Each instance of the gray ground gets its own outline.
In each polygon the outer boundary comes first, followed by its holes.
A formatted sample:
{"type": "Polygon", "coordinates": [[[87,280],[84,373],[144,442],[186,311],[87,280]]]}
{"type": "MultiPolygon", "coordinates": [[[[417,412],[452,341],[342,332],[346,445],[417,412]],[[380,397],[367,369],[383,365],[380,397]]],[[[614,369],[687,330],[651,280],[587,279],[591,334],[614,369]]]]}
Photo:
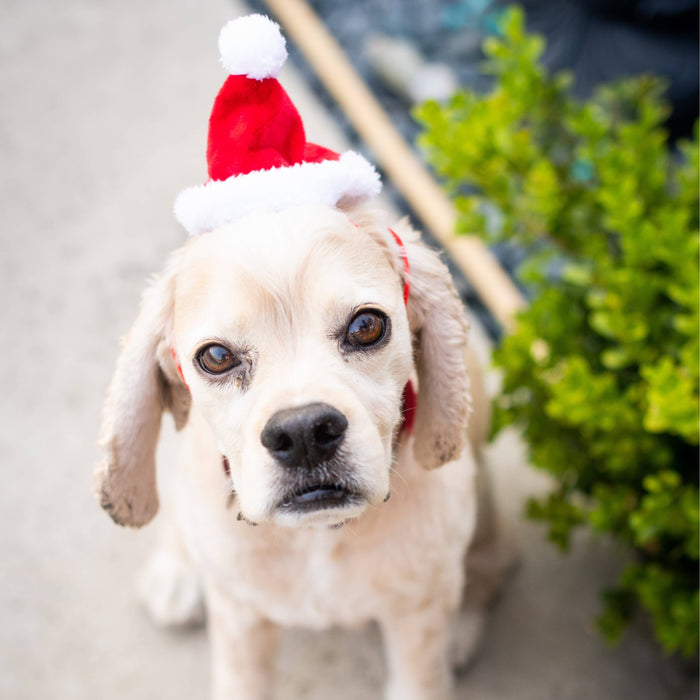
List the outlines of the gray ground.
{"type": "MultiPolygon", "coordinates": [[[[0,206],[2,245],[0,284],[3,296],[0,426],[0,546],[2,552],[0,650],[0,699],[203,698],[207,684],[207,653],[205,632],[165,633],[152,627],[135,602],[132,579],[154,540],[154,527],[136,533],[116,527],[98,507],[90,490],[101,401],[117,352],[119,335],[129,327],[145,279],[184,238],[171,215],[172,198],[183,187],[203,180],[205,129],[211,101],[224,76],[217,68],[216,37],[221,24],[243,9],[237,2],[185,0],[63,0],[0,0],[0,206]]],[[[697,685],[674,664],[662,658],[639,631],[614,652],[604,649],[589,623],[597,610],[596,590],[613,580],[621,557],[609,543],[581,539],[573,555],[563,559],[544,542],[539,530],[519,517],[523,495],[547,487],[525,464],[516,437],[507,434],[490,451],[502,508],[510,520],[521,550],[521,565],[494,615],[479,663],[459,683],[458,697],[489,700],[688,700],[697,696],[697,685]]],[[[383,661],[375,629],[352,632],[288,633],[278,667],[278,698],[379,698],[383,661]]],[[[294,73],[284,76],[315,140],[341,148],[340,138],[294,73]]],[[[178,445],[168,426],[162,451],[164,469],[178,445]]]]}

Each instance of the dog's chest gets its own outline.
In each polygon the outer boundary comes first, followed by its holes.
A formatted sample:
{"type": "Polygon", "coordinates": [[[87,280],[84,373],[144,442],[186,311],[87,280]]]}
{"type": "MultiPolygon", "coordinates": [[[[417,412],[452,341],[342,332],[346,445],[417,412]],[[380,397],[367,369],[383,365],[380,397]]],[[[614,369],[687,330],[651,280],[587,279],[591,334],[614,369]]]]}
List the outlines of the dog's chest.
{"type": "Polygon", "coordinates": [[[462,585],[464,550],[472,527],[469,502],[460,500],[426,517],[415,517],[414,510],[421,511],[426,504],[387,504],[380,514],[348,524],[341,530],[299,530],[248,526],[244,523],[235,523],[230,544],[235,565],[226,577],[231,594],[253,605],[267,617],[282,625],[322,628],[334,625],[351,626],[382,617],[390,606],[400,610],[408,606],[425,605],[435,598],[449,600],[458,598],[462,585]],[[401,515],[405,510],[413,513],[410,517],[401,515]]]}
{"type": "Polygon", "coordinates": [[[264,536],[250,538],[242,547],[241,555],[247,573],[232,584],[237,594],[244,596],[273,620],[285,626],[299,625],[322,628],[335,624],[350,625],[358,624],[377,616],[376,601],[382,597],[382,582],[387,580],[385,568],[391,564],[374,549],[367,549],[349,533],[312,531],[285,533],[275,542],[264,536]]]}

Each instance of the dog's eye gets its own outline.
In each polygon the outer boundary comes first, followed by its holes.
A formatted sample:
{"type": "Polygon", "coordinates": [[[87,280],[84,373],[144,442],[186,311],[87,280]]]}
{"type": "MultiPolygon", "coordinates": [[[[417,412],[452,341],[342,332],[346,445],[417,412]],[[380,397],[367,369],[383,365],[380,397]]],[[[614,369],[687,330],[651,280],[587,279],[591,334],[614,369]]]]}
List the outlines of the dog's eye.
{"type": "Polygon", "coordinates": [[[384,337],[386,325],[384,318],[375,312],[363,311],[356,316],[351,322],[348,328],[346,338],[346,342],[351,345],[357,347],[368,347],[376,344],[384,337]]]}
{"type": "Polygon", "coordinates": [[[240,359],[230,350],[224,346],[216,344],[205,346],[197,355],[197,361],[200,367],[206,372],[212,374],[222,374],[232,369],[241,364],[240,359]]]}

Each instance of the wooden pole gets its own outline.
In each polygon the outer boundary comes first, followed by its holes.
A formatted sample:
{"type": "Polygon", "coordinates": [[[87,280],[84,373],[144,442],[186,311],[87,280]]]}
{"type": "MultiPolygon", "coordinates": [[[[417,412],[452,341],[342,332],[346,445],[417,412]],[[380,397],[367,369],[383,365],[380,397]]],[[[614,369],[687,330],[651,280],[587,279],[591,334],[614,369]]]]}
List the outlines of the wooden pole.
{"type": "Polygon", "coordinates": [[[304,0],[265,0],[266,4],[282,24],[287,34],[299,47],[330,94],[337,102],[362,139],[366,142],[378,162],[422,221],[468,278],[485,305],[507,331],[513,327],[515,313],[526,305],[523,297],[488,249],[475,236],[458,236],[454,234],[456,213],[452,203],[394,126],[381,106],[350,63],[341,48],[310,7],[304,0]]]}

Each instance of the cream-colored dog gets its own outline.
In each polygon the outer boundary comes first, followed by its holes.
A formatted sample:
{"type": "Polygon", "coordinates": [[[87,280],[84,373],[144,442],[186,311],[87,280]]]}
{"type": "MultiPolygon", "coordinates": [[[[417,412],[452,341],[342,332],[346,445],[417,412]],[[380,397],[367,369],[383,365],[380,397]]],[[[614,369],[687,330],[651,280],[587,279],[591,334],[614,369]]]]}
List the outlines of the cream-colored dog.
{"type": "Polygon", "coordinates": [[[163,547],[154,558],[145,585],[150,611],[163,622],[184,622],[196,616],[200,586],[206,605],[213,660],[213,697],[219,700],[259,700],[270,696],[272,663],[278,628],[289,626],[323,627],[378,621],[384,634],[389,675],[387,697],[396,700],[436,700],[450,697],[451,673],[448,649],[457,612],[463,658],[472,646],[490,584],[497,579],[499,566],[473,571],[474,583],[487,587],[469,597],[467,550],[477,528],[477,451],[489,416],[475,376],[478,401],[467,436],[470,395],[463,310],[445,266],[404,222],[393,228],[406,248],[402,250],[386,222],[373,210],[340,211],[320,205],[294,207],[278,213],[257,213],[192,239],[173,254],[162,275],[145,292],[140,313],[123,346],[106,402],[101,442],[106,456],[96,475],[101,504],[118,524],[141,527],[159,510],[154,459],[163,409],[169,411],[186,435],[163,547]],[[403,425],[404,390],[410,380],[418,390],[413,430],[403,425]],[[406,252],[410,268],[408,281],[401,255],[406,252]],[[410,285],[407,305],[403,297],[406,281],[410,285]]]}

